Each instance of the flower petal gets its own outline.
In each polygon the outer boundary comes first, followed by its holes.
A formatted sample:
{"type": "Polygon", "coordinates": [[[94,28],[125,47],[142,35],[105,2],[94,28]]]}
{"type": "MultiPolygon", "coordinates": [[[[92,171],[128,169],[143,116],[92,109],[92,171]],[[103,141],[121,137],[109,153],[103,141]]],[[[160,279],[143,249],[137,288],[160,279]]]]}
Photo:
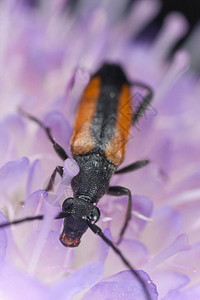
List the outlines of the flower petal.
{"type": "Polygon", "coordinates": [[[68,300],[72,299],[72,297],[83,290],[92,286],[100,280],[103,276],[104,269],[102,264],[100,263],[93,263],[88,265],[87,265],[66,278],[61,280],[60,282],[56,284],[52,290],[54,296],[60,300],[68,300]]]}
{"type": "MultiPolygon", "coordinates": [[[[97,300],[113,299],[118,300],[125,300],[123,299],[132,300],[146,300],[146,296],[140,282],[136,279],[133,279],[133,275],[128,271],[124,271],[112,276],[104,279],[103,282],[98,283],[87,292],[81,300],[91,300],[95,298],[97,300]]],[[[151,281],[149,277],[146,273],[142,271],[138,271],[138,273],[146,283],[146,285],[151,295],[152,300],[156,300],[158,296],[155,285],[151,281]]]]}
{"type": "MultiPolygon", "coordinates": [[[[3,261],[6,254],[6,250],[8,245],[8,241],[7,237],[6,232],[4,229],[0,229],[0,265],[2,261],[3,261]]],[[[0,212],[0,223],[6,222],[7,221],[4,215],[0,212]]]]}
{"type": "Polygon", "coordinates": [[[0,170],[0,191],[9,189],[9,191],[21,185],[21,182],[24,178],[24,176],[28,170],[29,165],[29,161],[28,158],[24,157],[21,158],[15,161],[11,161],[5,164],[0,170]],[[17,181],[16,179],[17,177],[17,181]]]}
{"type": "Polygon", "coordinates": [[[184,300],[199,299],[200,297],[200,285],[196,285],[198,286],[193,287],[181,292],[177,291],[174,291],[170,293],[165,297],[161,300],[175,300],[173,299],[180,300],[184,300]]]}
{"type": "Polygon", "coordinates": [[[43,286],[43,285],[34,279],[30,278],[20,271],[14,268],[14,267],[7,263],[1,263],[0,268],[0,297],[4,299],[11,299],[20,300],[25,299],[36,300],[34,299],[43,300],[53,300],[53,298],[48,287],[43,286]]]}
{"type": "Polygon", "coordinates": [[[185,286],[190,282],[189,277],[183,274],[182,274],[168,270],[160,270],[156,272],[155,272],[152,277],[153,281],[156,282],[158,290],[159,295],[161,299],[167,294],[171,292],[171,291],[178,290],[185,286]]]}

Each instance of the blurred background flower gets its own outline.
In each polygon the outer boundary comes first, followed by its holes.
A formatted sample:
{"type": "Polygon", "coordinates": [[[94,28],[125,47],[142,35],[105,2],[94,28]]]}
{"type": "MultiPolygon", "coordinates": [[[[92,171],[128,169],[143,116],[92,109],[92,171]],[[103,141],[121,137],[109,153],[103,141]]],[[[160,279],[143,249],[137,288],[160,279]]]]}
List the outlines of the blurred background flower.
{"type": "MultiPolygon", "coordinates": [[[[83,236],[81,245],[76,249],[67,249],[62,246],[58,239],[62,221],[52,221],[58,212],[63,199],[71,195],[70,180],[77,171],[72,160],[65,163],[65,181],[60,184],[58,179],[54,192],[48,194],[43,191],[53,169],[62,163],[53,150],[43,131],[30,121],[23,118],[17,112],[19,106],[41,119],[52,128],[53,135],[70,155],[69,142],[73,127],[74,116],[81,94],[89,80],[90,75],[105,61],[118,62],[123,66],[131,80],[139,80],[151,86],[155,92],[153,104],[133,131],[128,146],[125,165],[147,157],[152,162],[149,166],[134,173],[113,178],[111,184],[119,184],[130,188],[133,194],[133,217],[120,249],[136,268],[146,271],[140,275],[147,279],[147,273],[156,285],[151,284],[152,299],[197,299],[200,295],[199,275],[200,271],[198,262],[200,253],[198,209],[200,193],[199,186],[200,179],[199,156],[199,106],[200,88],[197,73],[199,69],[199,27],[191,28],[196,22],[195,16],[188,15],[188,21],[180,12],[164,14],[173,8],[169,3],[153,0],[131,1],[66,1],[62,0],[36,1],[27,1],[1,0],[0,5],[0,106],[0,167],[0,196],[1,222],[32,215],[44,214],[46,218],[41,222],[26,223],[0,231],[0,295],[2,299],[105,299],[145,299],[139,283],[130,276],[120,259],[97,237],[89,231],[83,236]],[[189,68],[190,60],[193,68],[189,68]]],[[[124,218],[126,201],[125,197],[115,199],[106,195],[99,203],[102,215],[99,225],[109,237],[116,241],[124,218]]],[[[137,94],[137,90],[133,89],[133,94],[137,94]]]]}

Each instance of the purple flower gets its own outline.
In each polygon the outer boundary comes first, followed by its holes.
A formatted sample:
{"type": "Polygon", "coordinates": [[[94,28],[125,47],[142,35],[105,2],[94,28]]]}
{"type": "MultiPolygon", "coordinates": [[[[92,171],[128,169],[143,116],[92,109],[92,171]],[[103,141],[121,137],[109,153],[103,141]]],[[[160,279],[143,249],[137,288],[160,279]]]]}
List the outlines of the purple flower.
{"type": "MultiPolygon", "coordinates": [[[[63,220],[53,220],[60,211],[63,200],[72,195],[70,185],[71,179],[80,171],[72,158],[65,161],[63,178],[56,181],[54,191],[50,193],[44,191],[54,168],[63,163],[55,153],[43,129],[21,116],[18,112],[19,107],[37,117],[50,127],[56,140],[70,154],[70,138],[72,133],[74,117],[81,95],[92,73],[105,61],[119,62],[125,69],[130,79],[144,82],[154,89],[155,95],[153,103],[141,120],[133,130],[128,144],[125,165],[147,157],[152,163],[132,174],[112,177],[111,185],[123,185],[132,191],[133,206],[132,219],[124,238],[119,248],[139,273],[148,286],[152,300],[197,299],[200,295],[199,277],[200,273],[199,264],[200,247],[199,236],[199,188],[200,176],[198,140],[199,106],[200,89],[197,78],[189,69],[189,54],[183,50],[178,51],[170,63],[166,59],[170,50],[177,41],[187,32],[188,26],[182,15],[175,13],[168,16],[158,36],[151,45],[132,41],[138,32],[154,18],[159,11],[160,3],[152,0],[137,1],[126,17],[121,17],[126,1],[94,1],[80,1],[75,14],[64,8],[65,1],[51,0],[47,2],[43,1],[38,9],[30,9],[21,2],[13,0],[0,2],[1,25],[0,32],[0,73],[1,93],[0,154],[0,205],[1,209],[0,224],[8,219],[12,220],[41,214],[45,216],[43,221],[28,222],[0,230],[0,297],[7,299],[110,299],[145,299],[141,285],[130,273],[116,254],[97,236],[88,230],[83,237],[80,245],[77,249],[66,248],[58,241],[63,220]]],[[[115,198],[105,195],[98,206],[101,211],[101,218],[98,224],[106,236],[116,243],[125,215],[126,197],[115,198]]],[[[133,87],[134,108],[141,92],[133,87]]]]}

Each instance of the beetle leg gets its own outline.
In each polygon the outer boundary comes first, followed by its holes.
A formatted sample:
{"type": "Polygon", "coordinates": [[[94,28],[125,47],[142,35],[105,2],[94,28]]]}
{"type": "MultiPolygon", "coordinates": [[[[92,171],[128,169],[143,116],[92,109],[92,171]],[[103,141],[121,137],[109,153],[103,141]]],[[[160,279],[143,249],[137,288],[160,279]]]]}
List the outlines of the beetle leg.
{"type": "Polygon", "coordinates": [[[152,89],[148,86],[142,83],[138,82],[133,82],[133,86],[137,86],[146,89],[148,93],[147,94],[136,110],[132,118],[132,124],[134,125],[139,119],[143,114],[144,112],[147,108],[151,102],[153,97],[153,93],[152,89]]]}
{"type": "Polygon", "coordinates": [[[132,199],[130,190],[124,187],[120,186],[112,186],[110,187],[109,188],[107,194],[115,196],[119,196],[126,195],[128,196],[128,204],[126,214],[125,221],[122,228],[120,232],[119,238],[117,242],[118,245],[122,240],[124,234],[127,228],[129,222],[131,218],[132,204],[132,199]]]}
{"type": "Polygon", "coordinates": [[[139,160],[141,161],[137,161],[123,168],[116,171],[115,172],[114,174],[119,174],[131,172],[139,169],[142,168],[148,164],[149,164],[149,160],[139,160]]]}
{"type": "Polygon", "coordinates": [[[63,160],[66,160],[68,157],[67,153],[65,151],[60,145],[56,143],[53,137],[52,138],[51,129],[49,127],[45,126],[45,124],[34,116],[26,112],[24,112],[20,107],[19,111],[22,115],[38,124],[39,126],[43,128],[46,133],[48,138],[51,142],[55,151],[59,157],[63,160]]]}
{"type": "Polygon", "coordinates": [[[53,187],[55,179],[57,173],[59,173],[62,178],[63,172],[63,167],[61,166],[57,166],[54,170],[51,176],[46,188],[45,187],[45,191],[49,191],[53,189],[53,187]]]}

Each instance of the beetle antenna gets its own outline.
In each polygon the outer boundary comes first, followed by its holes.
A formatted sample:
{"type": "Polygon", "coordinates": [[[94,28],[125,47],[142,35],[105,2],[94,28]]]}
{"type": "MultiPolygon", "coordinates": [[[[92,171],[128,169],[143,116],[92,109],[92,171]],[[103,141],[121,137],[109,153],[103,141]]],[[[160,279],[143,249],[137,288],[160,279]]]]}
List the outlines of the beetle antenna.
{"type": "MultiPolygon", "coordinates": [[[[8,227],[9,226],[19,224],[24,222],[28,222],[36,220],[43,220],[44,218],[44,216],[42,215],[36,215],[38,216],[28,217],[24,218],[8,222],[7,222],[0,224],[0,228],[8,227]]],[[[68,216],[70,214],[65,212],[61,212],[54,218],[57,219],[62,219],[68,216]]]]}
{"type": "Polygon", "coordinates": [[[144,281],[134,268],[133,268],[129,262],[124,256],[118,248],[113,244],[111,240],[110,240],[105,236],[100,228],[95,224],[93,224],[88,221],[88,225],[93,232],[101,237],[104,241],[107,244],[113,249],[116,254],[120,256],[121,259],[124,263],[130,270],[132,273],[137,279],[140,283],[142,287],[146,297],[148,300],[152,300],[150,293],[144,281]]]}
{"type": "Polygon", "coordinates": [[[37,220],[42,220],[44,216],[42,215],[37,215],[39,216],[29,217],[28,217],[21,219],[8,222],[7,222],[0,224],[0,228],[8,227],[9,226],[19,224],[25,222],[27,222],[37,220]]]}

